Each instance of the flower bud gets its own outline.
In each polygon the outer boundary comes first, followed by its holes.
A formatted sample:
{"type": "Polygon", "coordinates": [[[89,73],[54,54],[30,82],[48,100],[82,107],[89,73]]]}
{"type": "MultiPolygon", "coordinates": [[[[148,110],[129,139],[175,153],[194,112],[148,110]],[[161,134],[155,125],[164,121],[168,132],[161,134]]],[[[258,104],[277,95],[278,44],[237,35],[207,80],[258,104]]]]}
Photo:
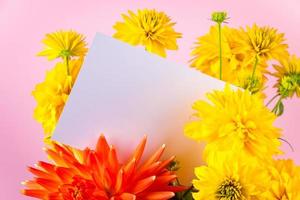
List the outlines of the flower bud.
{"type": "Polygon", "coordinates": [[[213,12],[211,16],[211,20],[218,23],[223,23],[227,18],[228,20],[227,14],[226,12],[213,12]]]}

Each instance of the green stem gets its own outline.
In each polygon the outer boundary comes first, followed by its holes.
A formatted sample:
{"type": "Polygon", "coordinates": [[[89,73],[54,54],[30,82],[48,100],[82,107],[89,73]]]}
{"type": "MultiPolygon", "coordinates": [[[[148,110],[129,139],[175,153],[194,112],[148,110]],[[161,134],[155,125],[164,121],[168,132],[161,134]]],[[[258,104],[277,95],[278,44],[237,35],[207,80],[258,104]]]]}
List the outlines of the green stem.
{"type": "Polygon", "coordinates": [[[255,58],[255,62],[254,63],[252,75],[251,79],[254,80],[255,74],[257,67],[259,59],[258,60],[258,55],[256,55],[255,58]]]}
{"type": "Polygon", "coordinates": [[[222,80],[222,41],[221,30],[222,26],[221,28],[221,23],[218,23],[219,40],[219,59],[220,73],[219,71],[220,75],[219,76],[220,80],[222,80]]]}
{"type": "Polygon", "coordinates": [[[276,95],[267,102],[266,107],[268,107],[273,100],[274,100],[279,96],[281,95],[279,94],[276,95]]]}
{"type": "Polygon", "coordinates": [[[70,57],[69,59],[69,56],[66,56],[65,58],[65,62],[67,70],[67,74],[69,77],[70,73],[69,62],[70,57]]]}

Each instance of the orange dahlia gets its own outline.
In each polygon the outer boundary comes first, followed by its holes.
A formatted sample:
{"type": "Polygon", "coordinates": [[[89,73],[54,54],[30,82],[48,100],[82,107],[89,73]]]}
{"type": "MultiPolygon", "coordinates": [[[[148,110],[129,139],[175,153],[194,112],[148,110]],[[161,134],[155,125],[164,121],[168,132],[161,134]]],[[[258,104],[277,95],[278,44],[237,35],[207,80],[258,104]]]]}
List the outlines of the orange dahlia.
{"type": "Polygon", "coordinates": [[[100,136],[95,150],[88,149],[80,150],[53,141],[51,147],[45,150],[49,157],[54,163],[39,162],[35,167],[29,167],[29,171],[36,176],[34,179],[23,183],[27,188],[21,192],[25,195],[46,200],[164,200],[172,198],[175,195],[174,192],[181,191],[186,188],[180,186],[174,186],[174,182],[177,177],[173,171],[168,170],[168,166],[174,160],[174,156],[164,161],[160,160],[165,148],[165,144],[160,148],[149,158],[145,162],[141,163],[141,159],[146,143],[146,136],[141,142],[129,160],[122,165],[117,158],[116,150],[113,146],[109,146],[104,136],[100,136]]]}

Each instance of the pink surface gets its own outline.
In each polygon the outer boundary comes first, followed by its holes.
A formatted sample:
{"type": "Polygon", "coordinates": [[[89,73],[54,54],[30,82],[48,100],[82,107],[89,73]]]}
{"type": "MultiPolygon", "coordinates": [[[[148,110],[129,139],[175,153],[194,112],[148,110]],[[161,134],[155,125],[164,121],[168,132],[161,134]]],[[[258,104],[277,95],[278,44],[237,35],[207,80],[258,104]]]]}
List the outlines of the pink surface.
{"type": "MultiPolygon", "coordinates": [[[[30,94],[36,83],[43,81],[45,70],[53,66],[43,58],[38,58],[34,56],[42,47],[40,41],[46,33],[61,29],[74,29],[86,35],[89,43],[96,32],[101,32],[111,36],[114,32],[112,26],[116,20],[120,20],[120,14],[130,9],[145,8],[155,8],[166,12],[173,20],[177,21],[176,30],[183,33],[183,37],[179,42],[180,51],[170,53],[168,59],[186,64],[189,59],[190,49],[197,36],[206,33],[211,23],[208,19],[212,11],[219,10],[227,10],[231,18],[230,25],[235,26],[250,24],[256,22],[261,25],[271,25],[286,33],[287,42],[290,46],[290,52],[300,55],[300,44],[298,40],[300,33],[300,13],[298,12],[300,5],[299,1],[274,1],[269,0],[261,1],[257,0],[238,3],[238,1],[151,1],[134,1],[114,1],[114,3],[106,3],[106,1],[85,1],[88,3],[73,3],[76,1],[68,1],[12,0],[0,0],[0,53],[1,57],[0,74],[0,111],[1,115],[0,130],[2,137],[0,141],[1,162],[0,169],[0,199],[29,199],[18,194],[21,187],[20,182],[30,176],[25,167],[33,164],[39,159],[46,159],[42,149],[42,127],[31,118],[35,103],[30,94]]],[[[300,99],[287,100],[286,113],[277,121],[277,125],[283,129],[284,138],[290,141],[296,150],[292,153],[287,145],[283,145],[287,157],[291,157],[300,165],[300,137],[295,124],[300,123],[300,99]]]]}

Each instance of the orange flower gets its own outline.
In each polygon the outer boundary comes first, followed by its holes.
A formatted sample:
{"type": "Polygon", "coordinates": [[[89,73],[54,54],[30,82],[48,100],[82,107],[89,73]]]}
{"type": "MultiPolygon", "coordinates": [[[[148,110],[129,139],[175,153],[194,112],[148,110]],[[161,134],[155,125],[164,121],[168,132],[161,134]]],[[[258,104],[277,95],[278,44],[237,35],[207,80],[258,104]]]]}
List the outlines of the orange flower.
{"type": "Polygon", "coordinates": [[[47,200],[165,200],[174,197],[174,192],[181,191],[186,188],[179,186],[173,186],[173,181],[177,178],[173,171],[169,171],[167,168],[174,157],[161,161],[160,160],[165,148],[164,145],[160,148],[147,160],[139,165],[146,143],[146,136],[141,142],[130,159],[125,164],[121,164],[118,160],[114,147],[108,145],[104,136],[100,136],[95,150],[88,149],[82,150],[78,150],[69,146],[60,144],[53,142],[52,147],[46,150],[47,154],[54,162],[54,164],[43,162],[39,162],[35,168],[29,166],[29,171],[36,176],[33,180],[27,181],[23,183],[27,188],[22,191],[24,195],[47,200]]]}

